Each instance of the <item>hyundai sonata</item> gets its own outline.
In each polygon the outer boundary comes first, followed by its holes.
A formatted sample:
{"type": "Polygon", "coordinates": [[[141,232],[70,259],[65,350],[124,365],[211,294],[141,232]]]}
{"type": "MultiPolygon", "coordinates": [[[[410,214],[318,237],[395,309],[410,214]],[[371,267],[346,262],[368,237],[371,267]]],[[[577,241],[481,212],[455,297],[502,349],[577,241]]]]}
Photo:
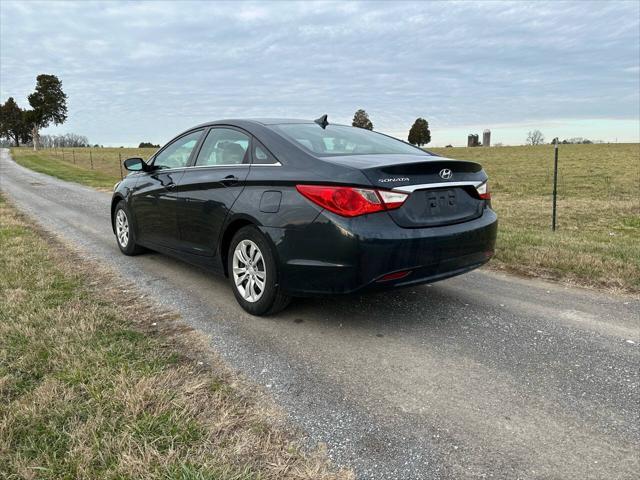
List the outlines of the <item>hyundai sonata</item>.
{"type": "Polygon", "coordinates": [[[126,255],[136,255],[147,247],[217,271],[228,277],[236,299],[245,310],[254,315],[271,314],[284,308],[292,296],[339,294],[421,284],[462,274],[483,265],[493,254],[498,220],[491,207],[487,176],[479,164],[440,157],[391,137],[363,129],[328,123],[326,115],[315,121],[278,119],[258,120],[224,120],[199,125],[175,137],[148,159],[128,158],[123,164],[131,173],[115,186],[111,207],[112,226],[120,249],[126,255]]]}

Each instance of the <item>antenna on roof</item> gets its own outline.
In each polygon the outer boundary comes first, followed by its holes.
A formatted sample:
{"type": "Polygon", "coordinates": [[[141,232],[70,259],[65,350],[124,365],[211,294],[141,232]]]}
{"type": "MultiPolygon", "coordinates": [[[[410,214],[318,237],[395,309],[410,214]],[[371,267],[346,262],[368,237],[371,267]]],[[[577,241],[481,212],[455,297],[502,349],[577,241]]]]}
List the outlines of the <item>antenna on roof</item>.
{"type": "Polygon", "coordinates": [[[328,115],[326,114],[323,115],[317,119],[314,120],[314,122],[321,126],[324,130],[326,127],[329,123],[327,117],[328,119],[328,115]]]}

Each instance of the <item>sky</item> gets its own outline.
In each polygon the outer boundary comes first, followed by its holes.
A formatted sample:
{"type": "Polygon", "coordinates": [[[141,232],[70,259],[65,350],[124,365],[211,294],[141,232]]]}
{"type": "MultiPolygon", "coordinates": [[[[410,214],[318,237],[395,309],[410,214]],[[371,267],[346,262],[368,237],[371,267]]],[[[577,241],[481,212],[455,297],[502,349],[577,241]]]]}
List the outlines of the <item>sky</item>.
{"type": "Polygon", "coordinates": [[[583,136],[597,141],[640,142],[640,1],[519,2],[282,2],[53,2],[0,0],[0,102],[12,95],[21,107],[28,107],[27,95],[34,90],[36,75],[45,73],[58,75],[68,96],[68,119],[63,125],[49,128],[42,133],[75,133],[88,136],[89,142],[112,146],[134,146],[145,140],[161,144],[195,124],[223,118],[280,117],[314,119],[327,112],[330,122],[350,124],[355,110],[365,108],[377,130],[405,139],[414,119],[422,116],[429,121],[432,137],[430,146],[465,145],[467,134],[492,129],[492,143],[524,144],[529,130],[540,129],[547,139],[583,136]]]}

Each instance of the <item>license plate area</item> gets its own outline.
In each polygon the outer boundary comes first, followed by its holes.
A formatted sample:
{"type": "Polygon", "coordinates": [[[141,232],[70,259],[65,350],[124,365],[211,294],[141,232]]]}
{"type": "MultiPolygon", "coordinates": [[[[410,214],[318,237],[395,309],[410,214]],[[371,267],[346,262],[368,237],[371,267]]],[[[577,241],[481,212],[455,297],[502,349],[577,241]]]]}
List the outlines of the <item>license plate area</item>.
{"type": "Polygon", "coordinates": [[[426,214],[431,217],[451,214],[456,212],[458,203],[456,190],[433,190],[428,192],[426,197],[427,205],[427,209],[426,214]]]}
{"type": "Polygon", "coordinates": [[[448,225],[463,222],[481,216],[485,202],[461,187],[453,187],[445,188],[418,190],[412,193],[401,208],[389,211],[389,213],[395,222],[402,227],[414,228],[419,227],[448,225]]]}

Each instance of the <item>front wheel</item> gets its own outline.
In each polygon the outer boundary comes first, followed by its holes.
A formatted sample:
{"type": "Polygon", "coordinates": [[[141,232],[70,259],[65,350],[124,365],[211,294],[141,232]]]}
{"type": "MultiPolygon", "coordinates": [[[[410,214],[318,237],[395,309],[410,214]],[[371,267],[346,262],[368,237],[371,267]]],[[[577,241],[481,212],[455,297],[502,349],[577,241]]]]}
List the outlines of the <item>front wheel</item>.
{"type": "Polygon", "coordinates": [[[235,297],[244,310],[253,315],[257,316],[276,313],[284,308],[289,304],[290,298],[281,292],[278,283],[278,272],[274,254],[267,240],[261,232],[254,226],[247,226],[240,229],[234,236],[230,245],[227,262],[230,281],[235,297]]]}
{"type": "Polygon", "coordinates": [[[126,255],[136,255],[143,252],[144,248],[136,244],[134,231],[130,215],[124,201],[120,201],[116,206],[114,213],[114,228],[118,245],[121,251],[126,255]]]}

